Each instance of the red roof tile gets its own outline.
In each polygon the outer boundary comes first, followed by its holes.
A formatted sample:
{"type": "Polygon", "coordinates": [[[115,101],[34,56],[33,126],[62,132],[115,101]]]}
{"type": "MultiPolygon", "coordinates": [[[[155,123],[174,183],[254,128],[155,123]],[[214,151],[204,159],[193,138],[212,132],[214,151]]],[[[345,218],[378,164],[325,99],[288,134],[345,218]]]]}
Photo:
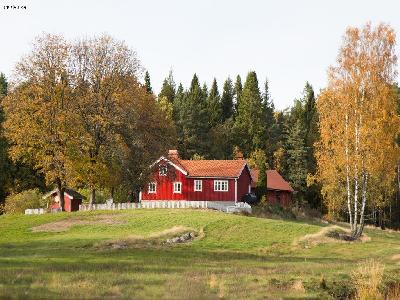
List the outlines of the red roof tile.
{"type": "MultiPolygon", "coordinates": [[[[267,189],[280,190],[293,192],[294,190],[293,189],[288,182],[284,180],[282,176],[275,170],[267,170],[267,189]]],[[[259,175],[259,170],[255,169],[252,169],[251,171],[252,179],[253,177],[252,187],[255,187],[257,183],[259,175]]]]}
{"type": "MultiPolygon", "coordinates": [[[[181,166],[188,172],[188,176],[195,177],[236,177],[240,176],[241,172],[246,164],[246,160],[178,160],[180,166],[181,166]]],[[[174,164],[177,160],[173,160],[174,164]]]]}

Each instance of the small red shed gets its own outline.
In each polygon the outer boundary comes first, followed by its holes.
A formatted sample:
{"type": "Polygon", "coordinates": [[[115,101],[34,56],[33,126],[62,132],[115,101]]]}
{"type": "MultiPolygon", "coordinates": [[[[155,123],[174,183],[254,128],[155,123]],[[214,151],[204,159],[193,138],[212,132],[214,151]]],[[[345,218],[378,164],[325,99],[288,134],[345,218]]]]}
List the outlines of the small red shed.
{"type": "MultiPolygon", "coordinates": [[[[267,170],[267,199],[269,203],[274,204],[279,204],[286,207],[291,204],[293,189],[288,182],[284,180],[282,176],[275,170],[267,170]]],[[[259,174],[259,170],[255,169],[251,170],[253,180],[252,187],[252,191],[256,191],[255,190],[258,180],[259,174]]]]}
{"type": "MultiPolygon", "coordinates": [[[[78,211],[79,209],[79,205],[82,204],[82,200],[86,198],[85,197],[76,191],[72,189],[66,188],[64,192],[64,211],[72,212],[73,211],[78,211]]],[[[43,198],[47,198],[50,197],[50,202],[48,207],[52,210],[59,210],[60,208],[60,200],[56,190],[53,190],[45,195],[43,198]]]]}
{"type": "Polygon", "coordinates": [[[160,158],[152,165],[153,171],[149,184],[140,192],[140,201],[153,200],[175,200],[198,201],[217,201],[238,202],[244,194],[250,192],[252,180],[250,170],[245,160],[180,160],[177,150],[170,150],[168,156],[160,158]]]}

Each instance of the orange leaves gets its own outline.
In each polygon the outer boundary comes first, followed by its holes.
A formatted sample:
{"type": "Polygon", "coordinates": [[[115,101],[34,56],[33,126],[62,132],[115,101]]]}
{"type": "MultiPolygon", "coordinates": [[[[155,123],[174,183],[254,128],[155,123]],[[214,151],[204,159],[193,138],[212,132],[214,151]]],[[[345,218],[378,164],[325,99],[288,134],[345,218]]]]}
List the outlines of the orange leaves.
{"type": "MultiPolygon", "coordinates": [[[[338,201],[337,197],[345,197],[344,193],[338,191],[347,189],[344,184],[346,176],[351,176],[351,181],[361,181],[362,174],[369,174],[373,183],[381,182],[381,186],[386,188],[393,178],[395,165],[399,156],[399,151],[395,143],[395,138],[399,132],[400,125],[396,110],[397,106],[393,86],[396,74],[395,68],[397,61],[395,54],[395,34],[392,28],[384,24],[374,27],[369,22],[362,28],[348,28],[339,52],[338,66],[328,68],[328,87],[321,92],[317,101],[320,118],[321,139],[317,145],[318,178],[324,186],[325,199],[335,205],[343,201],[338,201]]],[[[369,196],[373,192],[370,184],[368,188],[369,196]]]]}

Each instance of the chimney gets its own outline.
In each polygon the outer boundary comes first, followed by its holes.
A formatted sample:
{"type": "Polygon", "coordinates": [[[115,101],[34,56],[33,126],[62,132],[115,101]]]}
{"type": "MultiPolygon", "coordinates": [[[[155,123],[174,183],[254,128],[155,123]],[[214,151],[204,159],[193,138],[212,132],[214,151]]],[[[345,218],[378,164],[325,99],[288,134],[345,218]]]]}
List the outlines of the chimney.
{"type": "Polygon", "coordinates": [[[237,150],[234,154],[234,159],[237,160],[244,160],[244,156],[243,153],[239,150],[237,150]]]}
{"type": "Polygon", "coordinates": [[[169,150],[168,153],[168,157],[172,159],[179,159],[179,157],[178,150],[169,150]]]}

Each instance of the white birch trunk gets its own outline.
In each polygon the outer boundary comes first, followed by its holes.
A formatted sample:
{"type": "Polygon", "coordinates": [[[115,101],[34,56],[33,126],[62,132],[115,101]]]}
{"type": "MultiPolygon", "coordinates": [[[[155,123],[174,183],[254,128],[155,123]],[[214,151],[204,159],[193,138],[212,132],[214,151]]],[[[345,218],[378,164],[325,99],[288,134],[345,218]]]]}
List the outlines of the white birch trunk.
{"type": "Polygon", "coordinates": [[[356,160],[354,166],[354,216],[352,232],[352,236],[354,237],[358,227],[358,194],[359,186],[358,177],[358,173],[357,158],[358,152],[359,132],[358,123],[356,120],[355,125],[355,148],[356,160]]]}
{"type": "Polygon", "coordinates": [[[347,199],[347,205],[349,217],[349,221],[351,228],[352,232],[353,230],[353,221],[351,205],[351,199],[350,180],[350,170],[349,159],[348,130],[348,114],[346,114],[345,123],[345,134],[346,138],[345,145],[346,165],[346,179],[347,199]]]}
{"type": "Polygon", "coordinates": [[[364,218],[365,208],[367,200],[367,196],[368,178],[368,172],[367,174],[364,170],[363,175],[363,179],[362,198],[362,206],[360,214],[360,225],[358,230],[356,234],[356,238],[359,238],[362,234],[364,226],[364,218]]]}

